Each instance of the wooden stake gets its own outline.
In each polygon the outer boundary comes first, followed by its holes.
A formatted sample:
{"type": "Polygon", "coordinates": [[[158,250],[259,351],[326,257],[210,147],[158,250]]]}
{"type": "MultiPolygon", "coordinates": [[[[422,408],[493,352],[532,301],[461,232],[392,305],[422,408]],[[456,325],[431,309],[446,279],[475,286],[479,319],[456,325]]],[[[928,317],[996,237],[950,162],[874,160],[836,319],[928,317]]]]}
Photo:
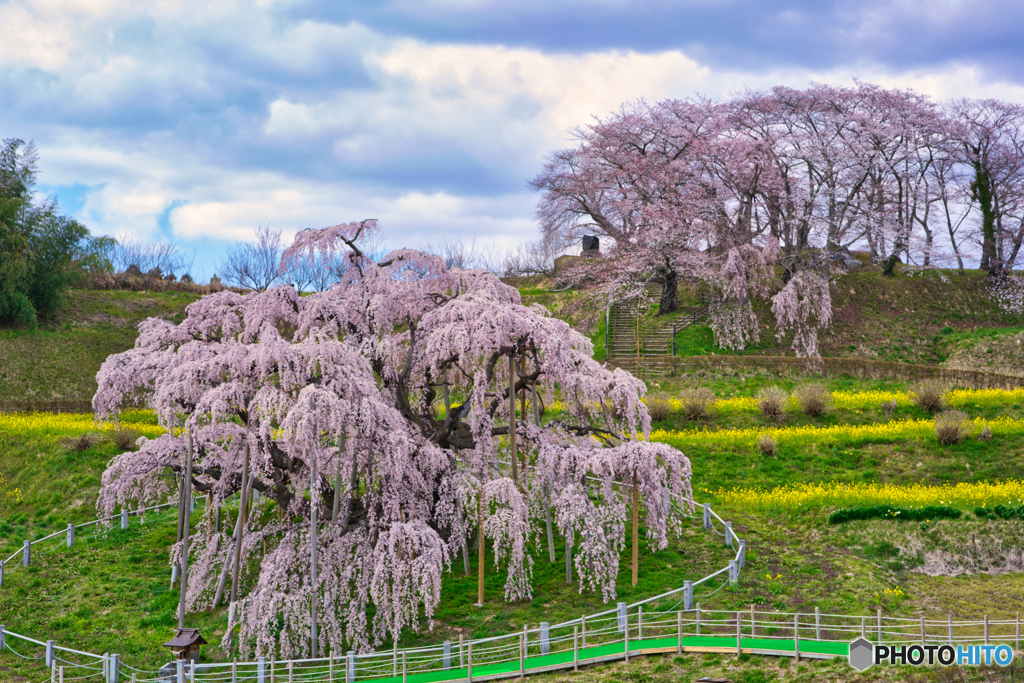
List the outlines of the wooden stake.
{"type": "Polygon", "coordinates": [[[483,607],[484,595],[484,578],[485,556],[485,540],[483,526],[483,507],[482,502],[484,493],[482,484],[483,480],[481,476],[481,485],[478,494],[478,533],[479,555],[478,578],[478,601],[477,606],[483,607]]]}
{"type": "Polygon", "coordinates": [[[237,599],[241,559],[241,553],[248,498],[247,484],[249,477],[250,451],[247,426],[245,449],[244,447],[242,486],[238,512],[240,521],[236,542],[232,580],[232,586],[230,602],[235,603],[237,599]]]}
{"type": "Polygon", "coordinates": [[[516,438],[516,399],[514,386],[515,386],[515,356],[514,352],[509,357],[509,408],[510,412],[509,421],[509,428],[511,455],[511,469],[513,482],[519,486],[518,463],[517,445],[516,438]]]}
{"type": "Polygon", "coordinates": [[[332,521],[336,523],[339,521],[340,504],[342,483],[341,462],[346,451],[347,439],[347,434],[343,432],[340,436],[336,464],[335,489],[332,510],[332,521]]]}
{"type": "Polygon", "coordinates": [[[639,558],[638,554],[639,546],[639,532],[638,528],[639,518],[639,491],[638,486],[637,477],[634,473],[633,480],[632,497],[632,585],[636,586],[638,582],[638,566],[639,558]]]}
{"type": "Polygon", "coordinates": [[[185,614],[185,604],[187,588],[188,570],[189,537],[190,533],[190,512],[189,500],[191,492],[192,465],[194,449],[194,441],[190,431],[187,436],[187,454],[185,478],[183,514],[184,522],[182,541],[183,545],[182,550],[179,607],[179,629],[184,628],[185,614]]]}

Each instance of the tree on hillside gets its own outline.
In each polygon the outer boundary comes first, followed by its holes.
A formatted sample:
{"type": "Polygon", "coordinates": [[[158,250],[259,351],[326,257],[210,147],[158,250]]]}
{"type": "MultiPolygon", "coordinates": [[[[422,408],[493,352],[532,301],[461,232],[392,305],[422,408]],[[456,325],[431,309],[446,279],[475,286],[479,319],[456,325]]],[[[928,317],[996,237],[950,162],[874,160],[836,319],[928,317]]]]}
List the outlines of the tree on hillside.
{"type": "Polygon", "coordinates": [[[847,249],[865,248],[888,276],[899,263],[928,268],[946,260],[945,235],[962,269],[964,243],[976,234],[982,247],[982,267],[994,275],[1013,266],[1024,240],[1024,107],[993,101],[963,101],[943,109],[918,93],[859,83],[850,88],[814,84],[803,90],[784,87],[745,93],[727,102],[691,101],[638,102],[574,132],[575,146],[552,153],[531,186],[541,194],[537,213],[542,239],[559,244],[587,232],[610,238],[602,262],[585,262],[560,277],[565,285],[583,285],[612,300],[634,297],[651,283],[661,286],[660,314],[673,312],[678,281],[699,281],[718,297],[710,318],[717,344],[736,350],[757,339],[757,327],[749,297],[772,296],[777,334],[792,335],[794,350],[802,356],[817,348],[817,331],[832,319],[828,287],[835,269],[850,261],[847,249]],[[780,266],[781,282],[765,283],[773,267],[780,266]]]}
{"type": "MultiPolygon", "coordinates": [[[[289,286],[243,295],[224,291],[191,304],[181,325],[151,318],[142,325],[135,349],[109,357],[100,371],[94,405],[98,417],[109,416],[137,399],[153,408],[169,432],[113,459],[104,475],[97,506],[103,512],[165,500],[178,486],[190,447],[194,449],[191,485],[211,496],[212,506],[189,546],[188,609],[205,609],[220,600],[230,576],[238,597],[224,642],[237,630],[242,652],[293,657],[331,648],[365,650],[397,638],[403,627],[417,628],[420,613],[429,620],[439,599],[442,572],[475,535],[480,559],[506,572],[505,599],[531,597],[532,538],[552,507],[562,536],[578,539],[574,562],[580,586],[613,597],[627,509],[618,481],[636,487],[652,546],[661,549],[678,521],[668,502],[691,504],[689,461],[675,449],[646,441],[651,421],[640,399],[644,384],[622,371],[609,372],[593,361],[590,341],[538,307],[523,307],[517,291],[486,272],[448,268],[439,256],[398,249],[377,262],[360,251],[360,237],[377,229],[375,220],[300,232],[283,259],[343,256],[349,267],[330,290],[301,297],[289,286]],[[561,396],[566,416],[541,426],[530,411],[515,411],[520,392],[561,396]],[[238,523],[218,531],[215,512],[250,484],[260,498],[238,523]],[[320,626],[314,647],[310,640],[310,614],[320,626]]],[[[172,561],[181,561],[181,543],[173,548],[172,561]]]]}
{"type": "Polygon", "coordinates": [[[80,276],[83,268],[88,268],[98,263],[97,245],[109,242],[109,238],[91,238],[87,229],[75,220],[62,215],[54,199],[37,201],[34,190],[37,171],[38,154],[33,144],[16,139],[5,139],[0,150],[0,323],[16,322],[34,327],[40,316],[49,316],[56,312],[64,293],[80,276]]]}
{"type": "MultiPolygon", "coordinates": [[[[282,268],[282,257],[281,232],[273,230],[268,226],[256,228],[256,242],[241,241],[227,248],[225,257],[217,267],[229,284],[262,292],[280,280],[287,267],[282,268]]],[[[303,278],[304,284],[308,280],[303,278]]]]}

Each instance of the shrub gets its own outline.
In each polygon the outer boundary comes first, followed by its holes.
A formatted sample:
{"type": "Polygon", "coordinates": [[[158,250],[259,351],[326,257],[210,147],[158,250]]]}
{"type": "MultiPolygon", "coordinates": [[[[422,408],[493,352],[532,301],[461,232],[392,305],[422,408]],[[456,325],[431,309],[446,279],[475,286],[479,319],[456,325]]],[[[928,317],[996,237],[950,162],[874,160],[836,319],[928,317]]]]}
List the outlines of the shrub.
{"type": "Polygon", "coordinates": [[[784,413],[784,408],[788,395],[784,390],[776,386],[761,388],[756,397],[762,414],[770,419],[777,420],[781,419],[784,413]]]}
{"type": "Polygon", "coordinates": [[[113,431],[110,437],[111,441],[118,450],[125,451],[132,449],[139,437],[139,433],[131,428],[120,427],[113,431]]]}
{"type": "Polygon", "coordinates": [[[708,387],[699,387],[695,388],[683,390],[680,395],[684,413],[690,420],[706,419],[710,416],[716,402],[715,394],[708,387]]]}
{"type": "Polygon", "coordinates": [[[798,404],[805,414],[815,417],[820,416],[827,412],[831,406],[832,402],[832,396],[828,389],[824,385],[816,383],[800,386],[794,393],[794,397],[798,404]]]}
{"type": "Polygon", "coordinates": [[[671,411],[671,404],[667,395],[658,393],[650,395],[645,401],[651,420],[657,422],[667,419],[671,411]]]}
{"type": "Polygon", "coordinates": [[[64,437],[60,439],[60,443],[63,447],[76,452],[82,452],[90,449],[94,447],[99,443],[100,439],[98,435],[89,433],[85,433],[78,436],[68,437],[64,437]]]}
{"type": "Polygon", "coordinates": [[[777,442],[775,437],[767,433],[759,434],[757,443],[759,451],[764,455],[772,456],[776,456],[777,452],[777,442]]]}
{"type": "Polygon", "coordinates": [[[985,425],[979,434],[978,439],[982,441],[987,441],[992,439],[993,435],[991,429],[988,425],[985,425]]]}
{"type": "Polygon", "coordinates": [[[936,380],[923,380],[913,387],[911,394],[916,404],[921,408],[929,412],[936,412],[940,410],[944,407],[944,396],[946,389],[942,383],[936,380]]]}
{"type": "Polygon", "coordinates": [[[887,519],[901,521],[921,521],[939,519],[958,519],[962,514],[962,510],[944,505],[936,506],[927,506],[920,508],[903,508],[886,505],[875,505],[877,506],[859,507],[837,510],[829,515],[828,520],[830,524],[839,524],[856,520],[879,519],[887,519]]]}
{"type": "Polygon", "coordinates": [[[897,410],[898,406],[896,399],[892,399],[888,401],[882,403],[882,409],[886,417],[887,418],[891,418],[892,414],[897,410]]]}
{"type": "Polygon", "coordinates": [[[1005,520],[1009,520],[1017,518],[1024,520],[1024,505],[1014,507],[999,504],[991,508],[983,507],[979,507],[975,508],[974,512],[977,517],[982,518],[994,519],[997,517],[1005,520]]]}
{"type": "Polygon", "coordinates": [[[966,414],[960,411],[952,410],[942,412],[935,417],[935,429],[937,438],[940,443],[946,445],[955,444],[964,440],[969,434],[969,425],[966,414]]]}

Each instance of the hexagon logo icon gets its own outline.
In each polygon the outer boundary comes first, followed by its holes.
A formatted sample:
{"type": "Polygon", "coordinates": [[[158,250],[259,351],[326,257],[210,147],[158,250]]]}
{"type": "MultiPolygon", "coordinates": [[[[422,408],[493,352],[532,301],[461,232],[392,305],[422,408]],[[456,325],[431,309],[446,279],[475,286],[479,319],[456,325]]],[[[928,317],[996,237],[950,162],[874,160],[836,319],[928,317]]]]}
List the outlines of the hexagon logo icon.
{"type": "Polygon", "coordinates": [[[849,664],[860,672],[872,666],[874,657],[874,647],[871,642],[862,637],[850,643],[849,650],[849,664]]]}

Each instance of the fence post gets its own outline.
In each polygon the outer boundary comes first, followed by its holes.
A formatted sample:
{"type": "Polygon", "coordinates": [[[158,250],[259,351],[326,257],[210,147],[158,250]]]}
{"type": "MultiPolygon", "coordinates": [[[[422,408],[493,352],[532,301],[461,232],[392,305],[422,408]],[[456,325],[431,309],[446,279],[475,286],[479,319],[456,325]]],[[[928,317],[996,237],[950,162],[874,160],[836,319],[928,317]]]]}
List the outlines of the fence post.
{"type": "Polygon", "coordinates": [[[520,675],[521,679],[525,673],[525,653],[526,645],[525,632],[519,636],[519,641],[520,675]]]}
{"type": "Polygon", "coordinates": [[[472,640],[467,645],[467,678],[470,683],[472,682],[472,640]]]}
{"type": "Polygon", "coordinates": [[[257,660],[257,683],[267,683],[266,672],[266,661],[265,657],[259,657],[257,660]]]}
{"type": "Polygon", "coordinates": [[[586,616],[582,614],[581,619],[581,646],[586,649],[586,616]]]}
{"type": "Polygon", "coordinates": [[[540,649],[542,656],[550,653],[550,645],[549,622],[540,622],[540,649]]]}
{"type": "MultiPolygon", "coordinates": [[[[109,683],[118,683],[120,678],[120,663],[119,654],[112,654],[110,658],[109,675],[109,683]]],[[[195,667],[194,662],[190,668],[190,677],[194,682],[195,672],[195,667]]]]}
{"type": "Polygon", "coordinates": [[[725,524],[725,546],[732,548],[733,546],[733,541],[732,522],[728,520],[725,524]]]}
{"type": "Polygon", "coordinates": [[[27,568],[30,564],[31,547],[31,543],[29,540],[25,540],[23,544],[23,566],[27,568]]]}
{"type": "MultiPolygon", "coordinates": [[[[1019,610],[1016,615],[1016,650],[1021,652],[1021,618],[1019,610]]],[[[0,650],[2,650],[2,640],[0,640],[0,650]]],[[[0,632],[1,632],[3,627],[0,625],[0,632]]],[[[0,635],[2,637],[2,632],[0,635]]]]}
{"type": "Polygon", "coordinates": [[[953,630],[952,616],[948,612],[947,616],[948,632],[948,636],[949,644],[952,645],[954,641],[953,630]]]}
{"type": "Polygon", "coordinates": [[[128,512],[127,508],[122,507],[120,515],[121,529],[123,530],[128,528],[128,512]]]}
{"type": "Polygon", "coordinates": [[[730,587],[735,587],[738,582],[738,572],[736,560],[729,560],[729,570],[728,574],[729,578],[729,583],[730,587]]]}
{"type": "MultiPolygon", "coordinates": [[[[237,658],[234,658],[232,662],[231,675],[231,683],[237,683],[237,658]]],[[[333,670],[331,670],[330,674],[330,682],[333,683],[333,670]]]]}
{"type": "Polygon", "coordinates": [[[925,619],[922,615],[920,619],[921,631],[921,643],[923,647],[926,643],[926,632],[925,619]]]}
{"type": "MultiPolygon", "coordinates": [[[[102,677],[105,681],[109,681],[110,659],[109,653],[104,653],[102,659],[102,677]]],[[[179,667],[181,683],[184,683],[184,679],[183,662],[178,662],[182,665],[179,667]]]]}
{"type": "MultiPolygon", "coordinates": [[[[624,651],[625,661],[628,662],[629,660],[629,636],[628,613],[624,611],[624,651]]],[[[618,603],[624,607],[625,607],[625,603],[618,603]]]]}
{"type": "Polygon", "coordinates": [[[794,632],[795,654],[795,658],[798,663],[800,662],[800,654],[799,631],[799,614],[794,614],[794,632]]]}
{"type": "Polygon", "coordinates": [[[72,522],[67,525],[67,531],[66,546],[71,548],[74,544],[75,540],[75,526],[72,522]]]}
{"type": "Polygon", "coordinates": [[[350,683],[354,681],[355,675],[355,664],[354,651],[347,651],[346,681],[350,683]]]}
{"type": "Polygon", "coordinates": [[[0,562],[0,587],[4,586],[3,585],[4,571],[5,563],[1,561],[0,562]]]}
{"type": "Polygon", "coordinates": [[[878,644],[882,643],[883,636],[882,625],[882,611],[879,606],[877,609],[877,618],[878,644]]]}
{"type": "MultiPolygon", "coordinates": [[[[58,683],[64,683],[64,669],[63,665],[58,667],[58,683]]],[[[133,672],[132,679],[132,683],[136,683],[135,679],[135,675],[133,672]]]]}
{"type": "Polygon", "coordinates": [[[443,666],[444,670],[450,670],[451,666],[451,645],[450,641],[443,641],[443,666]]]}
{"type": "Polygon", "coordinates": [[[756,636],[756,620],[755,605],[751,603],[750,607],[751,627],[751,639],[754,639],[756,636]]]}
{"type": "Polygon", "coordinates": [[[986,614],[984,617],[984,629],[985,645],[989,645],[989,616],[986,614]]]}
{"type": "Polygon", "coordinates": [[[643,640],[643,613],[642,606],[638,606],[638,633],[637,640],[639,641],[643,640]]]}
{"type": "Polygon", "coordinates": [[[287,667],[288,683],[294,683],[294,661],[289,661],[287,667]]]}
{"type": "Polygon", "coordinates": [[[6,625],[0,624],[0,653],[3,653],[6,647],[5,626],[6,625]]]}
{"type": "Polygon", "coordinates": [[[820,621],[820,608],[816,606],[815,609],[815,640],[819,641],[821,640],[820,621]]]}
{"type": "Polygon", "coordinates": [[[742,569],[745,567],[745,540],[739,540],[739,568],[742,569]]]}
{"type": "Polygon", "coordinates": [[[684,583],[684,610],[689,611],[693,609],[693,586],[692,581],[686,580],[684,583]]]}
{"type": "Polygon", "coordinates": [[[699,601],[696,605],[696,635],[700,637],[700,624],[701,606],[699,601]]]}
{"type": "Polygon", "coordinates": [[[395,638],[393,642],[393,676],[397,677],[398,671],[398,657],[397,638],[395,638]]]}
{"type": "Polygon", "coordinates": [[[578,627],[574,625],[573,642],[574,664],[574,671],[578,671],[579,656],[578,637],[578,627]]]}
{"type": "Polygon", "coordinates": [[[50,639],[46,641],[45,650],[45,664],[46,668],[52,668],[54,661],[54,654],[55,640],[50,639]]]}
{"type": "Polygon", "coordinates": [[[619,602],[617,605],[617,628],[620,633],[624,631],[626,622],[626,613],[627,603],[623,602],[619,602]]]}
{"type": "Polygon", "coordinates": [[[407,654],[404,650],[402,653],[402,677],[403,683],[406,683],[407,679],[407,654]]]}
{"type": "Polygon", "coordinates": [[[741,612],[737,610],[736,615],[736,652],[738,656],[741,654],[741,612]]]}
{"type": "Polygon", "coordinates": [[[172,566],[171,577],[171,587],[178,581],[179,568],[176,564],[172,566]]]}
{"type": "Polygon", "coordinates": [[[861,636],[862,638],[866,638],[866,617],[862,617],[862,621],[861,636]]]}
{"type": "MultiPolygon", "coordinates": [[[[184,660],[177,660],[176,663],[177,667],[175,680],[179,683],[185,683],[184,664],[184,660]]],[[[105,654],[104,659],[104,675],[106,672],[106,664],[107,662],[105,654]]],[[[265,683],[265,677],[258,679],[258,683],[265,683]]]]}
{"type": "Polygon", "coordinates": [[[683,649],[682,640],[682,612],[677,612],[677,638],[678,642],[677,649],[677,654],[682,654],[683,649]]]}
{"type": "Polygon", "coordinates": [[[703,506],[703,525],[705,530],[711,529],[710,505],[706,503],[703,506]]]}

